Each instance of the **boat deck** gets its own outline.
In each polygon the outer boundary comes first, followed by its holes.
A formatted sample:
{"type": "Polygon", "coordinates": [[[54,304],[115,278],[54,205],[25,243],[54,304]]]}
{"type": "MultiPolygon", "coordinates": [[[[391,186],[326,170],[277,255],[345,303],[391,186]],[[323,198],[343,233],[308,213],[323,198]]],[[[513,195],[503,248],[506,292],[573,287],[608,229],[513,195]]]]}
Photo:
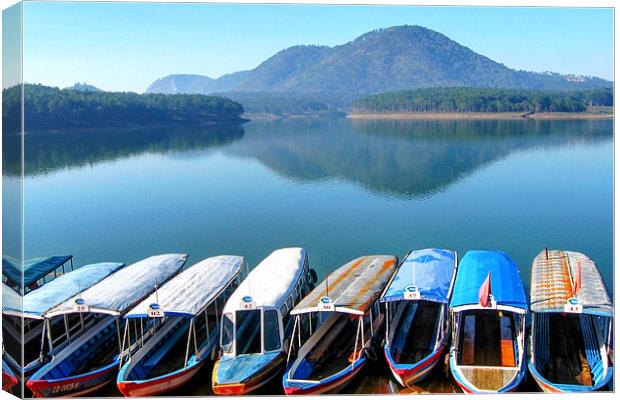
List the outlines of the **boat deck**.
{"type": "Polygon", "coordinates": [[[571,384],[592,386],[592,377],[585,351],[584,340],[580,322],[579,316],[561,315],[550,315],[548,318],[548,323],[549,331],[544,333],[550,338],[549,343],[549,354],[548,358],[542,367],[542,374],[551,382],[562,384],[571,384]]]}
{"type": "Polygon", "coordinates": [[[516,367],[514,344],[515,331],[513,318],[496,312],[482,311],[474,311],[464,315],[461,323],[460,356],[459,365],[463,365],[491,367],[516,367]]]}
{"type": "Polygon", "coordinates": [[[396,330],[396,334],[394,338],[393,356],[395,362],[405,364],[413,364],[418,362],[430,354],[433,349],[437,337],[440,309],[442,305],[438,303],[421,301],[417,302],[406,301],[403,305],[405,308],[396,330]],[[413,318],[408,317],[408,313],[414,313],[413,318]],[[402,345],[397,344],[402,341],[402,345]]]}
{"type": "Polygon", "coordinates": [[[340,371],[352,363],[351,356],[354,351],[355,341],[357,329],[357,319],[351,319],[349,315],[345,314],[334,314],[338,319],[326,335],[324,335],[307,357],[307,361],[313,365],[312,373],[304,379],[313,380],[322,380],[340,371]]]}
{"type": "Polygon", "coordinates": [[[466,379],[479,389],[484,390],[497,390],[503,387],[511,381],[517,371],[517,368],[495,367],[479,367],[481,366],[467,367],[465,366],[460,369],[466,379]]]}

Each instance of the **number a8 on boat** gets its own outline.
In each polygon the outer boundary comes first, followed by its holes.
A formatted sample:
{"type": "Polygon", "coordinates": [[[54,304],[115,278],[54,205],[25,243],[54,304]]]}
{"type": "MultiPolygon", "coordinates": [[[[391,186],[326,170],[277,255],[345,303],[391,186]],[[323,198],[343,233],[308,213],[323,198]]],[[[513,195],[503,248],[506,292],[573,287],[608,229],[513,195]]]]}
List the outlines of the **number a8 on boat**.
{"type": "Polygon", "coordinates": [[[332,273],[297,305],[291,313],[294,317],[295,322],[288,351],[288,366],[283,378],[283,387],[286,394],[315,394],[339,391],[360,372],[370,354],[375,355],[371,345],[380,333],[383,322],[383,315],[380,311],[379,297],[393,273],[397,262],[396,257],[380,255],[360,257],[346,264],[332,273]]]}

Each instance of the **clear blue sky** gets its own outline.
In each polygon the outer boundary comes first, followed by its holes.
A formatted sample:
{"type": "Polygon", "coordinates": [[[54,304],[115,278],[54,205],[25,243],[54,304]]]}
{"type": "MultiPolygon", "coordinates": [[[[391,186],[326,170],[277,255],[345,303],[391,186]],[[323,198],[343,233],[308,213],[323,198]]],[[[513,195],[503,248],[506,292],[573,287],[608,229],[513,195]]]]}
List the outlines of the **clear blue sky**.
{"type": "Polygon", "coordinates": [[[129,3],[49,3],[27,2],[24,6],[24,81],[63,87],[84,81],[106,90],[127,90],[141,92],[157,78],[176,73],[192,73],[215,77],[238,70],[251,69],[281,49],[298,44],[336,45],[345,43],[370,30],[402,24],[416,24],[436,30],[477,52],[513,68],[536,71],[549,71],[597,76],[611,80],[613,76],[613,9],[428,7],[382,6],[242,5],[129,3]]]}

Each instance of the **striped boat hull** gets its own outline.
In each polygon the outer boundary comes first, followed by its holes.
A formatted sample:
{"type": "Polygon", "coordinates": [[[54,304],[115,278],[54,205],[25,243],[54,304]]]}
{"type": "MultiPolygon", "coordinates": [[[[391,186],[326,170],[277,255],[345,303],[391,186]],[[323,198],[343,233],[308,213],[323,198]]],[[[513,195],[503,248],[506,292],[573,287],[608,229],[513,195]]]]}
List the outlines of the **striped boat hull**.
{"type": "Polygon", "coordinates": [[[406,365],[395,363],[391,356],[389,347],[384,347],[384,354],[389,367],[396,380],[403,386],[410,386],[426,378],[438,362],[443,354],[445,347],[443,344],[427,357],[415,364],[404,366],[406,365]]]}
{"type": "Polygon", "coordinates": [[[91,373],[78,376],[51,380],[29,380],[26,385],[32,392],[34,397],[70,397],[79,396],[91,393],[99,389],[110,382],[115,378],[118,368],[118,362],[114,362],[106,367],[91,373]]]}
{"type": "Polygon", "coordinates": [[[195,376],[199,372],[202,362],[186,369],[181,370],[171,374],[153,379],[141,381],[123,381],[117,382],[117,386],[120,392],[126,397],[139,397],[152,396],[168,392],[182,386],[195,376]]]}

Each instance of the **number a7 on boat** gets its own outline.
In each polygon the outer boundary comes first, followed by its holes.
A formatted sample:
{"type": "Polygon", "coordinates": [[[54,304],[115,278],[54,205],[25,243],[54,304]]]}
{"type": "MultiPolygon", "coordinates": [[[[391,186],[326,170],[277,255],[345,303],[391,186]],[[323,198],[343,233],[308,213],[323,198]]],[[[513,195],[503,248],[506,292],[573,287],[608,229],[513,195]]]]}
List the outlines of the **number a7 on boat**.
{"type": "Polygon", "coordinates": [[[403,386],[411,385],[425,378],[441,358],[450,335],[448,305],[456,274],[457,256],[454,251],[439,249],[427,249],[410,252],[405,258],[380,299],[385,305],[386,321],[386,335],[384,349],[384,354],[389,367],[396,380],[403,386]]]}
{"type": "Polygon", "coordinates": [[[121,367],[117,380],[117,387],[124,396],[152,396],[173,390],[181,386],[194,377],[216,349],[219,338],[219,322],[225,302],[239,285],[239,275],[242,267],[245,263],[242,256],[216,256],[204,260],[188,268],[172,279],[127,313],[121,358],[121,367]]]}

